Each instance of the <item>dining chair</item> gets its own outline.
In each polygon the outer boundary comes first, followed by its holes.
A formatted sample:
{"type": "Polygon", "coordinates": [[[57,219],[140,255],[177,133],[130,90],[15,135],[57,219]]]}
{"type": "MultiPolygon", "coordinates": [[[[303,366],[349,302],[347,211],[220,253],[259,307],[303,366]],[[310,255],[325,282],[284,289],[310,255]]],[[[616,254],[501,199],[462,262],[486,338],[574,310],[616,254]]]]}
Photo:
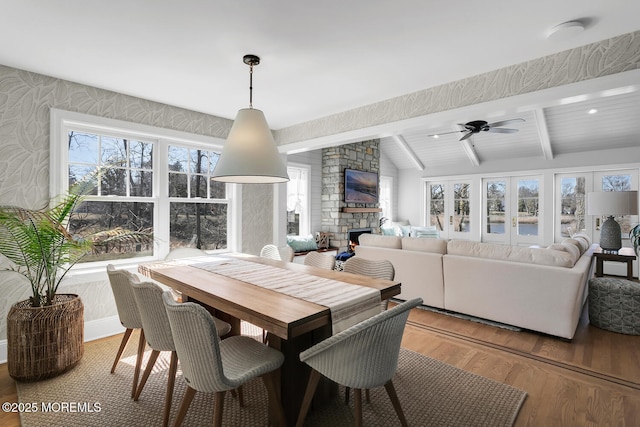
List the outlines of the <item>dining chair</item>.
{"type": "MultiPolygon", "coordinates": [[[[343,271],[345,272],[363,275],[375,278],[389,280],[393,280],[395,276],[395,271],[392,263],[387,260],[371,260],[357,256],[353,256],[346,261],[343,266],[343,271]]],[[[385,311],[388,307],[388,300],[381,301],[381,309],[385,311]]]]}
{"type": "Polygon", "coordinates": [[[133,274],[126,270],[117,269],[111,263],[106,267],[109,280],[113,293],[120,322],[122,326],[126,328],[110,372],[114,373],[125,348],[134,329],[139,329],[140,333],[132,386],[131,397],[134,397],[138,384],[139,376],[146,343],[145,338],[142,321],[137,306],[130,283],[133,274]]]}
{"type": "MultiPolygon", "coordinates": [[[[141,318],[147,341],[152,351],[134,398],[136,402],[140,396],[161,351],[170,351],[171,355],[168,376],[163,417],[163,427],[168,425],[178,360],[172,332],[162,298],[163,291],[161,287],[154,283],[146,281],[140,281],[138,277],[134,276],[131,281],[131,285],[141,318]]],[[[223,335],[227,334],[232,328],[229,324],[213,317],[217,332],[223,335]]]]}
{"type": "Polygon", "coordinates": [[[355,426],[362,427],[362,405],[361,390],[384,386],[403,427],[408,425],[392,381],[397,369],[400,348],[403,332],[410,310],[421,304],[423,299],[417,298],[405,302],[357,324],[328,338],[300,353],[300,360],[312,368],[296,425],[302,427],[318,383],[323,375],[334,382],[355,389],[355,426]]]}
{"type": "Polygon", "coordinates": [[[272,244],[267,244],[261,249],[260,256],[262,257],[290,262],[292,262],[295,255],[294,250],[288,245],[280,247],[272,244]]]}
{"type": "Polygon", "coordinates": [[[313,266],[325,269],[333,270],[335,267],[335,256],[318,252],[312,251],[306,254],[303,262],[305,266],[306,265],[313,266]]]}
{"type": "MultiPolygon", "coordinates": [[[[172,297],[170,292],[166,291],[162,296],[173,335],[177,354],[180,359],[183,376],[188,385],[174,425],[181,426],[196,391],[214,393],[214,427],[222,426],[223,405],[225,392],[239,387],[254,378],[261,377],[268,393],[270,410],[274,414],[277,425],[285,426],[284,413],[278,397],[274,373],[282,364],[285,358],[282,353],[246,336],[232,336],[220,341],[215,320],[206,309],[195,303],[177,303],[172,297]]],[[[238,403],[243,406],[241,398],[238,403]]]]}

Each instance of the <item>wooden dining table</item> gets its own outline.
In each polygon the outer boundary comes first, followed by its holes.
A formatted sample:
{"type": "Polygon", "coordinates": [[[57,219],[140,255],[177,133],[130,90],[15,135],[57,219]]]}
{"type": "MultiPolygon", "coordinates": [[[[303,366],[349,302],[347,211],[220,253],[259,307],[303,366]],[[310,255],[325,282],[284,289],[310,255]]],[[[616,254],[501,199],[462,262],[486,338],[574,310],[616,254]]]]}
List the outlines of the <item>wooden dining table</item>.
{"type": "MultiPolygon", "coordinates": [[[[232,324],[231,334],[239,335],[241,319],[268,331],[268,345],[282,352],[286,358],[280,370],[278,389],[288,425],[294,425],[301,405],[310,370],[299,358],[300,352],[332,335],[331,311],[328,307],[259,286],[253,283],[219,274],[194,266],[211,257],[199,257],[187,259],[139,264],[139,272],[180,292],[184,301],[192,301],[204,305],[212,314],[232,324]]],[[[225,254],[226,257],[279,268],[292,273],[299,273],[370,288],[378,291],[382,300],[388,299],[400,293],[401,283],[299,264],[242,254],[225,254]]],[[[320,405],[337,394],[337,385],[325,380],[319,387],[314,398],[314,405],[320,405]]]]}

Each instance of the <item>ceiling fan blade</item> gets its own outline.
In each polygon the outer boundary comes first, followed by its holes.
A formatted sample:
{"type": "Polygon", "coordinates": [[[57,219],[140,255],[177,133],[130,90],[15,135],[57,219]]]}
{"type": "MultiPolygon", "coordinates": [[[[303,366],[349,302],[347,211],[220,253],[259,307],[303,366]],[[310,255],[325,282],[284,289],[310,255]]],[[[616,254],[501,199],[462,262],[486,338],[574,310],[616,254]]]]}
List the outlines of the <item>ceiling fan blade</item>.
{"type": "Polygon", "coordinates": [[[428,135],[426,136],[431,137],[432,137],[444,135],[449,134],[463,132],[467,131],[465,130],[461,130],[457,131],[454,131],[439,133],[428,135]]]}
{"type": "Polygon", "coordinates": [[[469,138],[473,135],[473,132],[469,132],[463,136],[459,141],[461,141],[465,140],[469,138]]]}
{"type": "Polygon", "coordinates": [[[502,128],[494,128],[492,127],[487,130],[488,132],[497,133],[514,133],[518,132],[518,129],[502,128]]]}
{"type": "Polygon", "coordinates": [[[491,123],[488,125],[493,128],[494,127],[502,126],[506,125],[520,122],[524,122],[525,120],[521,118],[516,118],[514,119],[510,119],[502,121],[491,123]]]}

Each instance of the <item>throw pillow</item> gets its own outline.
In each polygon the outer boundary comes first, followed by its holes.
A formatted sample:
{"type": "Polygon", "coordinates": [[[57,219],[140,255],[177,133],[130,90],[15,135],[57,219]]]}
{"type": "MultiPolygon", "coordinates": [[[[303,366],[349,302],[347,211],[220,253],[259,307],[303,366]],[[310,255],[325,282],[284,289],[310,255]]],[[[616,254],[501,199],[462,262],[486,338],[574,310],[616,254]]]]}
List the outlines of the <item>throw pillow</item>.
{"type": "Polygon", "coordinates": [[[305,252],[313,250],[317,250],[318,248],[315,238],[310,234],[306,236],[287,236],[287,244],[296,252],[305,252]]]}
{"type": "Polygon", "coordinates": [[[439,232],[435,226],[422,227],[413,226],[411,229],[411,237],[418,237],[435,238],[439,238],[439,232]]]}

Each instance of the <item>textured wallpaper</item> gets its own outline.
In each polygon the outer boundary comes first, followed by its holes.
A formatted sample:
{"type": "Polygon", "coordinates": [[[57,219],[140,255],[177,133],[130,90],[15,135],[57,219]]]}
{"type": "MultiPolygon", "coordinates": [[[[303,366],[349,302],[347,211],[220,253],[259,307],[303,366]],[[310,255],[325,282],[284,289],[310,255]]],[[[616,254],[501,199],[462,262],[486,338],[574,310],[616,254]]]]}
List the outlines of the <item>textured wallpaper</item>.
{"type": "Polygon", "coordinates": [[[230,120],[191,111],[117,93],[11,68],[0,65],[0,204],[15,204],[28,207],[40,207],[47,203],[49,195],[49,146],[50,108],[54,108],[204,135],[225,138],[232,124],[230,120]]]}
{"type": "MultiPolygon", "coordinates": [[[[230,120],[191,111],[16,69],[0,66],[0,204],[37,208],[46,206],[49,198],[49,152],[50,108],[54,108],[210,136],[225,138],[232,124],[230,120]]],[[[80,294],[85,307],[85,322],[117,315],[110,287],[105,275],[105,280],[91,283],[80,282],[72,280],[62,285],[60,292],[80,294]]],[[[30,286],[14,273],[0,272],[0,340],[6,339],[6,315],[12,304],[30,296],[30,286]]],[[[250,240],[254,234],[248,234],[250,240]]]]}
{"type": "Polygon", "coordinates": [[[242,252],[255,255],[259,255],[261,249],[264,245],[273,243],[273,193],[274,195],[273,185],[260,184],[256,185],[243,185],[242,192],[242,237],[243,245],[242,252]]]}
{"type": "Polygon", "coordinates": [[[531,92],[640,68],[640,31],[610,39],[468,78],[383,101],[279,130],[275,134],[276,141],[281,145],[402,120],[531,92]]]}

